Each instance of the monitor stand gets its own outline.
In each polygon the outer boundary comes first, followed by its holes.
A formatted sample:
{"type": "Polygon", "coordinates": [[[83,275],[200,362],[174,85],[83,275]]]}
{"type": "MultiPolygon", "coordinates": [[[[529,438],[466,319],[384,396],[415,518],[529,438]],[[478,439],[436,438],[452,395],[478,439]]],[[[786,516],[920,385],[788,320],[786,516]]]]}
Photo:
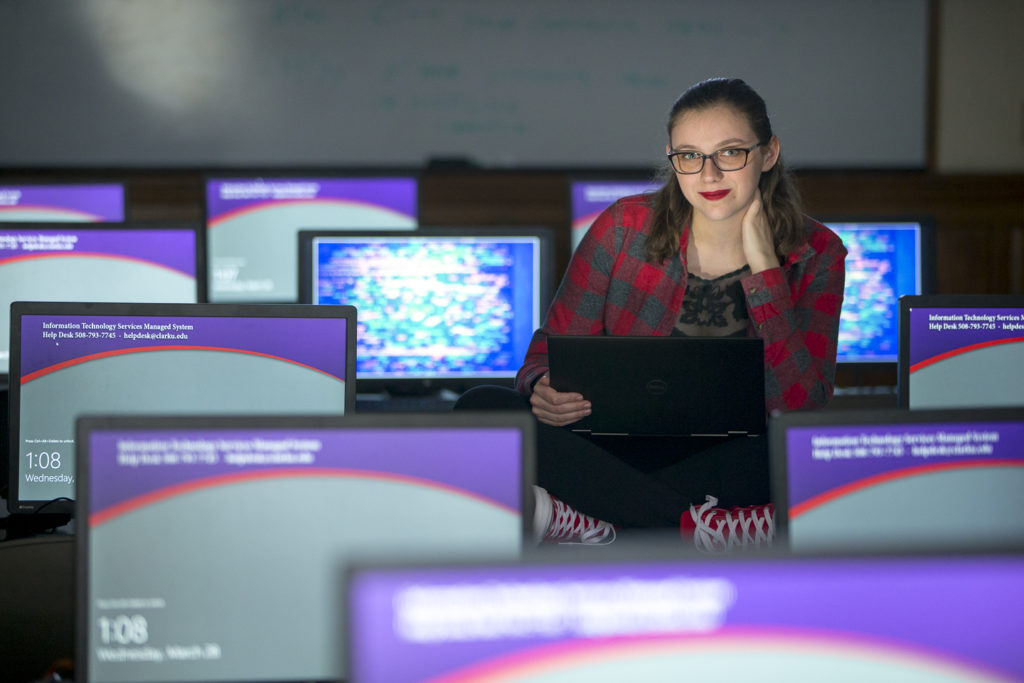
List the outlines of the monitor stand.
{"type": "Polygon", "coordinates": [[[0,509],[4,516],[0,516],[0,540],[12,540],[56,533],[71,533],[71,528],[63,529],[72,523],[74,502],[69,499],[61,498],[46,504],[43,508],[31,513],[15,513],[7,514],[7,501],[0,499],[0,509]]]}
{"type": "Polygon", "coordinates": [[[24,538],[28,538],[57,532],[60,528],[69,525],[73,516],[69,513],[37,513],[35,514],[15,514],[0,518],[0,540],[7,541],[24,538]]]}
{"type": "Polygon", "coordinates": [[[459,395],[447,388],[427,391],[422,390],[414,391],[393,391],[389,390],[377,393],[357,394],[356,401],[356,412],[446,412],[451,410],[459,395]]]}

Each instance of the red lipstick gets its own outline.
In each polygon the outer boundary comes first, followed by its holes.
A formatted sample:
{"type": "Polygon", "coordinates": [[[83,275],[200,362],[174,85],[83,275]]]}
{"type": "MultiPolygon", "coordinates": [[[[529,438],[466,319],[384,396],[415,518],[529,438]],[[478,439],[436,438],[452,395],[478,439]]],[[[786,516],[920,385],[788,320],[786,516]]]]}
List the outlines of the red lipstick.
{"type": "Polygon", "coordinates": [[[722,199],[730,193],[730,190],[726,189],[722,190],[708,192],[700,192],[699,194],[706,199],[710,201],[716,201],[722,199]]]}

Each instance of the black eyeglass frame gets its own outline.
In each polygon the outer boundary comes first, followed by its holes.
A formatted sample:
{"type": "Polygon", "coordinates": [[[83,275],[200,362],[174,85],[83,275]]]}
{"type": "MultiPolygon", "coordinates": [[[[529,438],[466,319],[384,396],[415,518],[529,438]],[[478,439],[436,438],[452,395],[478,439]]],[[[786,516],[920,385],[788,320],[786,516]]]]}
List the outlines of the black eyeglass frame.
{"type": "Polygon", "coordinates": [[[749,162],[749,156],[752,151],[764,143],[757,142],[752,146],[748,148],[730,147],[717,150],[709,154],[703,154],[695,151],[673,152],[666,155],[671,167],[676,173],[686,175],[698,174],[702,172],[707,160],[710,158],[718,170],[724,172],[730,172],[742,170],[749,162]],[[719,165],[716,155],[724,151],[743,151],[746,155],[743,164],[737,168],[731,169],[724,169],[719,165]],[[689,154],[701,156],[701,167],[694,171],[680,171],[674,161],[673,157],[679,156],[685,154],[689,154]]]}

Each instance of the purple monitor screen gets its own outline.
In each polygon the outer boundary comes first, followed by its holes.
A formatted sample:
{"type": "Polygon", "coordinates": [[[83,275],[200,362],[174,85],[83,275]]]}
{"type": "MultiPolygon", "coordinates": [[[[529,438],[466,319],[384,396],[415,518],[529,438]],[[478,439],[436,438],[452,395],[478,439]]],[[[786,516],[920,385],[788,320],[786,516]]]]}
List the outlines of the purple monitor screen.
{"type": "Polygon", "coordinates": [[[79,626],[79,660],[91,683],[114,681],[335,681],[342,678],[343,625],[338,609],[343,571],[353,561],[468,559],[515,561],[522,551],[523,493],[530,462],[528,415],[467,416],[455,414],[401,417],[377,415],[330,420],[311,418],[134,420],[98,418],[79,423],[79,439],[87,446],[79,466],[80,504],[89,515],[79,523],[79,626]]]}
{"type": "Polygon", "coordinates": [[[836,361],[841,363],[872,362],[895,363],[898,357],[899,297],[924,293],[930,264],[927,225],[924,221],[904,222],[869,220],[826,220],[825,224],[839,235],[847,249],[844,297],[841,311],[836,361]]]}
{"type": "Polygon", "coordinates": [[[913,411],[851,411],[781,415],[771,421],[773,477],[777,532],[794,552],[844,550],[967,549],[981,547],[1024,546],[1024,411],[1005,408],[913,411]]]}
{"type": "Polygon", "coordinates": [[[600,213],[620,198],[632,195],[653,192],[660,188],[662,183],[651,180],[607,179],[576,179],[570,181],[571,239],[571,246],[574,251],[585,234],[600,213]]]}
{"type": "Polygon", "coordinates": [[[1024,295],[985,295],[939,296],[907,297],[901,301],[901,335],[900,404],[911,409],[982,406],[1024,406],[1024,295]]]}
{"type": "Polygon", "coordinates": [[[430,228],[404,233],[300,233],[301,301],[317,304],[355,306],[359,312],[357,371],[361,390],[419,383],[459,391],[475,382],[511,382],[523,361],[529,342],[546,308],[551,274],[551,234],[546,228],[430,228]]]}
{"type": "Polygon", "coordinates": [[[458,682],[481,681],[611,682],[660,680],[797,681],[847,680],[866,681],[1024,681],[1024,662],[1018,642],[1024,629],[1024,559],[1015,555],[962,557],[822,559],[788,557],[728,561],[655,562],[363,569],[349,577],[346,593],[352,683],[458,682]]]}
{"type": "Polygon", "coordinates": [[[120,222],[125,220],[125,188],[121,183],[83,184],[56,184],[50,185],[38,184],[8,185],[0,184],[0,222],[120,222]]]}
{"type": "Polygon", "coordinates": [[[415,229],[418,221],[418,180],[414,177],[235,177],[206,180],[206,219],[210,273],[209,298],[210,302],[252,302],[285,303],[298,301],[297,256],[297,233],[302,229],[415,229]]]}
{"type": "Polygon", "coordinates": [[[13,306],[11,389],[11,475],[8,504],[12,512],[28,512],[58,498],[73,496],[75,457],[74,421],[82,413],[129,414],[342,414],[354,406],[354,310],[345,306],[331,312],[312,306],[90,304],[18,303],[13,306]]]}
{"type": "Polygon", "coordinates": [[[9,304],[14,301],[107,301],[196,303],[205,288],[205,275],[198,226],[175,226],[43,224],[0,224],[0,306],[4,312],[0,324],[0,375],[8,373],[9,363],[9,304]]]}

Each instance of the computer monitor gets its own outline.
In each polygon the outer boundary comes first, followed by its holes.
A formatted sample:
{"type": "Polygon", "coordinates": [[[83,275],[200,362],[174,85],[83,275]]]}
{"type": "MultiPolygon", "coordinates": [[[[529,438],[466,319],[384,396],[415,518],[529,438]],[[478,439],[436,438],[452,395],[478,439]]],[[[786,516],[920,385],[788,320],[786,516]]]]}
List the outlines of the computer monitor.
{"type": "Polygon", "coordinates": [[[12,304],[12,357],[10,389],[10,457],[8,507],[13,514],[69,509],[59,501],[73,497],[76,444],[74,438],[75,419],[83,413],[134,414],[344,414],[354,408],[355,312],[350,306],[328,307],[289,305],[133,304],[18,302],[12,304]]]}
{"type": "Polygon", "coordinates": [[[349,573],[345,594],[352,682],[365,683],[405,683],[415,681],[545,681],[549,683],[694,680],[711,681],[873,681],[1009,681],[1024,678],[1024,659],[1020,655],[1020,634],[1024,628],[1024,559],[1019,555],[812,557],[761,555],[681,561],[650,559],[540,563],[536,561],[489,566],[363,567],[349,573]]]}
{"type": "Polygon", "coordinates": [[[647,177],[637,177],[631,178],[623,176],[614,178],[606,177],[574,177],[569,179],[571,223],[571,247],[574,251],[599,214],[618,199],[627,196],[645,193],[653,193],[661,187],[663,183],[647,177]]]}
{"type": "Polygon", "coordinates": [[[548,304],[553,276],[551,230],[545,227],[423,227],[414,232],[334,231],[300,231],[300,299],[303,303],[354,305],[359,311],[357,370],[359,391],[420,393],[447,389],[458,393],[478,383],[512,384],[534,331],[539,327],[548,304]]]}
{"type": "Polygon", "coordinates": [[[930,217],[890,219],[855,217],[821,219],[824,223],[839,235],[847,249],[844,297],[841,311],[836,362],[843,364],[888,364],[894,366],[898,357],[899,296],[929,293],[932,287],[934,263],[933,226],[930,217]]]}
{"type": "Polygon", "coordinates": [[[25,183],[11,184],[0,182],[0,222],[120,222],[125,220],[127,203],[125,185],[121,182],[72,182],[50,183],[25,183]]]}
{"type": "Polygon", "coordinates": [[[246,175],[209,177],[205,181],[205,207],[209,260],[209,301],[217,303],[292,303],[298,301],[297,280],[296,235],[300,229],[340,229],[345,228],[414,229],[419,221],[418,179],[415,175],[373,176],[250,174],[246,175]]]}
{"type": "Polygon", "coordinates": [[[194,303],[201,302],[206,289],[205,244],[199,224],[145,224],[132,222],[116,224],[20,223],[0,224],[0,303],[3,313],[0,317],[0,376],[7,375],[9,364],[9,304],[14,301],[64,301],[194,303]]]}
{"type": "Polygon", "coordinates": [[[533,421],[527,412],[486,414],[354,415],[341,418],[93,418],[79,421],[78,504],[78,612],[76,678],[90,683],[174,681],[336,681],[345,679],[341,661],[345,637],[339,603],[344,568],[355,561],[518,560],[526,527],[533,517],[522,513],[533,476],[533,421]]]}
{"type": "Polygon", "coordinates": [[[899,342],[900,354],[898,390],[898,405],[911,409],[982,406],[1024,406],[1024,295],[995,294],[904,296],[899,303],[900,332],[899,342]]]}
{"type": "Polygon", "coordinates": [[[914,549],[944,549],[950,552],[995,547],[1024,548],[1024,409],[794,411],[774,416],[769,422],[772,494],[775,505],[776,543],[797,553],[860,550],[887,552],[914,549]]]}

